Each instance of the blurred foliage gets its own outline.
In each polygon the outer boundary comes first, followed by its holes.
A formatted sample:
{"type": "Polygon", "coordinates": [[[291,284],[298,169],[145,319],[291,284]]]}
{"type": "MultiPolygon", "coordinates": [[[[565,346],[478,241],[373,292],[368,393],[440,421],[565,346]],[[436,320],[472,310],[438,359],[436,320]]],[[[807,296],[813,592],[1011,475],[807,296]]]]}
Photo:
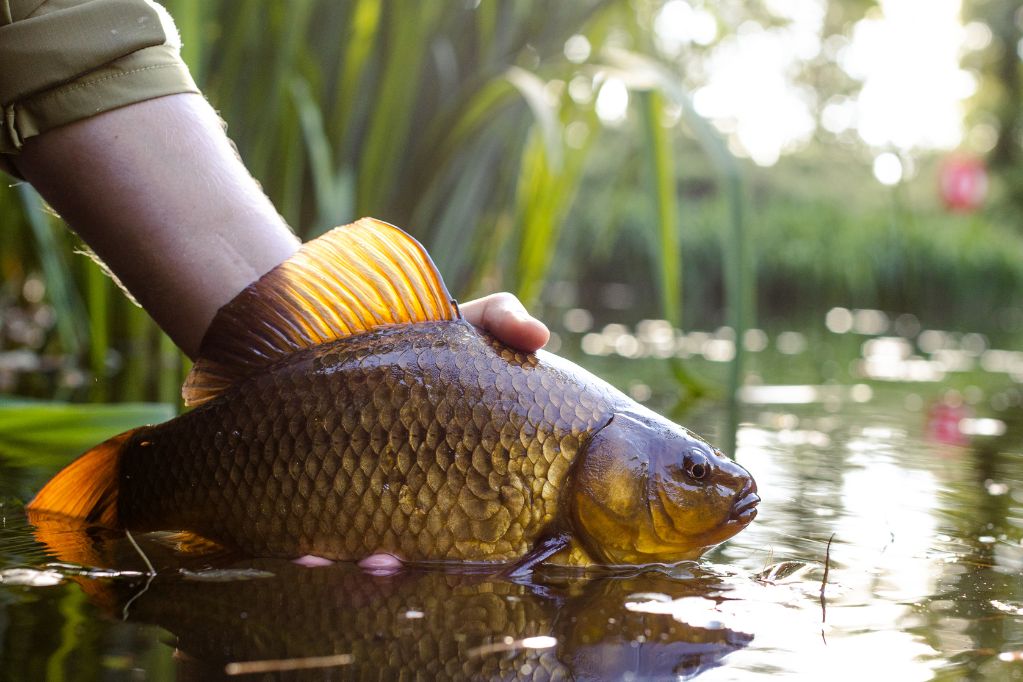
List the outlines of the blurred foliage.
{"type": "MultiPolygon", "coordinates": [[[[661,3],[606,0],[549,5],[529,0],[476,4],[380,2],[365,0],[345,2],[205,2],[178,0],[167,3],[183,34],[183,53],[201,87],[223,117],[245,163],[298,234],[307,240],[338,224],[369,214],[406,227],[428,247],[459,298],[498,288],[514,290],[527,304],[537,305],[549,271],[555,265],[561,233],[589,167],[588,158],[607,133],[596,116],[595,99],[609,68],[603,62],[610,46],[621,55],[648,44],[650,15],[661,3]],[[571,60],[566,56],[566,42],[575,35],[578,49],[571,60]],[[571,95],[568,84],[573,78],[585,85],[571,95]]],[[[70,267],[49,262],[64,255],[75,242],[41,211],[35,194],[23,186],[0,193],[0,210],[10,214],[0,238],[18,246],[3,253],[7,301],[20,299],[36,267],[61,325],[35,346],[63,358],[83,356],[93,377],[143,358],[155,361],[166,350],[167,342],[120,300],[92,263],[78,257],[70,267]],[[76,295],[87,302],[89,334],[82,333],[85,322],[76,295]]],[[[656,163],[647,186],[635,189],[663,208],[645,228],[672,252],[652,256],[665,264],[646,284],[659,284],[668,314],[679,320],[681,276],[678,258],[673,166],[656,148],[671,139],[660,127],[664,103],[651,97],[652,108],[633,133],[656,163]]],[[[166,361],[157,377],[132,378],[140,397],[167,396],[181,373],[166,361]]],[[[702,142],[728,155],[719,139],[705,123],[702,142]]],[[[58,362],[64,384],[87,379],[58,362]]],[[[637,91],[660,87],[645,81],[635,83],[637,91]]],[[[655,63],[637,62],[637,69],[663,68],[655,63]]]]}
{"type": "MultiPolygon", "coordinates": [[[[739,162],[728,152],[717,129],[694,113],[685,87],[698,83],[716,46],[739,33],[744,22],[778,23],[771,1],[702,4],[716,21],[717,38],[668,58],[653,37],[654,18],[667,0],[591,0],[551,4],[532,0],[445,2],[289,0],[167,0],[183,35],[183,54],[203,90],[224,118],[244,160],[296,233],[306,239],[366,214],[406,227],[429,248],[453,292],[460,299],[499,289],[513,290],[554,323],[556,309],[578,305],[626,322],[655,315],[689,328],[750,323],[755,303],[761,317],[807,317],[836,304],[908,311],[952,327],[1000,321],[1023,277],[1017,215],[1009,207],[1020,163],[991,161],[1003,202],[976,216],[947,215],[919,193],[933,194],[932,158],[919,158],[920,176],[891,192],[880,189],[868,171],[875,150],[818,129],[814,145],[791,154],[769,170],[739,162]],[[597,97],[613,78],[632,94],[626,118],[610,123],[597,117],[597,97]],[[607,283],[628,285],[629,296],[615,303],[602,294],[607,283]]],[[[173,401],[186,363],[142,312],[127,303],[90,260],[70,254],[79,244],[26,187],[0,184],[0,390],[59,396],[173,401]]],[[[1000,120],[1001,141],[1018,125],[1020,100],[1011,96],[1020,61],[1003,24],[1015,4],[1004,0],[965,0],[964,17],[988,23],[997,38],[974,66],[982,81],[968,121],[1000,120]]],[[[816,93],[817,116],[832,94],[854,94],[859,84],[842,70],[830,48],[803,63],[798,80],[816,93]]],[[[827,4],[822,40],[847,38],[856,21],[879,8],[872,0],[833,0],[827,4]]]]}
{"type": "Polygon", "coordinates": [[[149,403],[124,403],[116,406],[106,405],[83,406],[57,402],[20,401],[0,397],[0,452],[10,462],[30,462],[32,466],[63,466],[71,456],[76,455],[104,440],[139,425],[164,422],[174,415],[173,407],[165,404],[149,403]]]}
{"type": "Polygon", "coordinates": [[[1023,56],[1020,51],[1023,44],[1023,7],[1017,0],[964,0],[964,19],[980,22],[990,29],[992,39],[986,48],[970,57],[967,63],[979,77],[980,83],[967,119],[971,126],[992,127],[998,134],[988,156],[991,167],[1000,183],[999,189],[1003,196],[1003,208],[1016,223],[1018,229],[1023,229],[1018,217],[1023,208],[1023,154],[1020,149],[1023,142],[1023,56]]]}
{"type": "MultiPolygon", "coordinates": [[[[927,326],[1010,336],[1023,330],[1023,314],[1016,295],[1023,287],[1023,243],[1012,224],[991,219],[991,215],[947,213],[933,207],[936,163],[924,163],[917,183],[864,196],[857,192],[856,176],[873,183],[868,165],[854,166],[833,156],[822,158],[786,158],[770,169],[745,170],[749,237],[760,325],[816,323],[833,306],[877,308],[895,313],[914,312],[927,326]]],[[[639,294],[626,302],[629,312],[608,305],[607,283],[623,284],[636,293],[643,290],[653,263],[647,259],[653,237],[641,228],[654,218],[652,205],[630,189],[630,177],[643,169],[637,164],[621,164],[619,183],[591,177],[579,193],[593,199],[578,207],[564,229],[571,237],[565,248],[577,256],[558,276],[567,282],[599,282],[603,285],[578,287],[579,306],[598,312],[598,324],[659,316],[658,303],[639,294]]],[[[722,229],[727,223],[727,210],[707,163],[689,140],[679,139],[675,156],[680,167],[689,170],[679,176],[681,251],[685,256],[686,321],[689,328],[710,329],[730,323],[726,316],[722,229]]],[[[610,159],[633,159],[630,140],[620,139],[596,152],[610,159]]]]}
{"type": "Polygon", "coordinates": [[[174,404],[146,403],[126,403],[89,405],[52,401],[21,400],[0,396],[0,508],[7,497],[28,500],[45,482],[55,470],[65,465],[73,458],[100,442],[119,433],[142,425],[163,422],[175,415],[174,404]]]}

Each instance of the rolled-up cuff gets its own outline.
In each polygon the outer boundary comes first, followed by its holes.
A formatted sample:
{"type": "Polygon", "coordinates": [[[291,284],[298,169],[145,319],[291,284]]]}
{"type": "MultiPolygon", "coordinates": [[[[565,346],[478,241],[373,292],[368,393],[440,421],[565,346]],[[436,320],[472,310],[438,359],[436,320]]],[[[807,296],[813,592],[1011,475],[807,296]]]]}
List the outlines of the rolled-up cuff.
{"type": "MultiPolygon", "coordinates": [[[[167,15],[161,11],[165,34],[162,44],[149,45],[114,58],[98,66],[90,65],[74,77],[46,87],[25,93],[20,81],[16,98],[10,98],[11,93],[0,92],[0,168],[18,176],[12,157],[20,150],[25,139],[106,111],[154,98],[174,94],[199,92],[186,66],[180,58],[175,27],[167,15]]],[[[52,53],[60,35],[50,35],[50,44],[39,49],[52,53]]],[[[7,86],[26,77],[1,79],[7,86]]],[[[146,35],[145,42],[152,42],[152,38],[146,35]]],[[[78,35],[79,42],[86,38],[78,35]]],[[[107,51],[117,49],[107,46],[107,51]]]]}
{"type": "Polygon", "coordinates": [[[14,153],[20,148],[24,139],[72,122],[133,103],[171,94],[198,91],[187,68],[181,61],[175,49],[165,45],[145,48],[97,69],[74,81],[5,106],[3,125],[5,134],[0,149],[4,153],[14,153]]]}

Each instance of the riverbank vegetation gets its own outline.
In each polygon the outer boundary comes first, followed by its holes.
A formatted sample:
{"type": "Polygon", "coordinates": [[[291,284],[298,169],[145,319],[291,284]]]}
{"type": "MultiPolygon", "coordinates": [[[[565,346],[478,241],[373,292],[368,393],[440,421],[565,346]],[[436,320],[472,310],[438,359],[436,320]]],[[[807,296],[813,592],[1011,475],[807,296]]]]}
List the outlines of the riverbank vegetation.
{"type": "MultiPolygon", "coordinates": [[[[557,328],[562,309],[584,307],[605,321],[663,318],[686,329],[770,324],[772,320],[816,320],[834,305],[913,313],[935,326],[1014,334],[1023,316],[1013,297],[1023,283],[1023,247],[1001,127],[1017,125],[1019,112],[1004,102],[1018,79],[1003,68],[1008,42],[993,10],[966,3],[963,58],[975,82],[962,147],[972,154],[994,153],[989,200],[971,212],[949,212],[938,196],[936,173],[946,152],[857,138],[854,126],[836,123],[863,84],[844,60],[864,22],[880,21],[881,11],[873,2],[831,2],[807,35],[806,16],[783,12],[772,4],[596,0],[574,3],[427,3],[411,11],[400,2],[211,2],[167,1],[182,31],[185,56],[205,93],[222,114],[244,160],[303,239],[367,214],[405,226],[431,250],[456,296],[463,299],[500,288],[515,291],[557,328]],[[743,136],[744,121],[706,104],[716,64],[738,47],[774,36],[787,41],[785,30],[816,42],[793,59],[793,87],[808,96],[809,128],[770,148],[743,136]],[[881,153],[899,159],[899,176],[885,187],[870,169],[881,153]]],[[[2,183],[0,195],[0,392],[77,396],[88,386],[93,396],[174,401],[187,363],[144,314],[125,300],[29,187],[2,183]]],[[[771,96],[744,109],[770,114],[771,96]]],[[[773,43],[763,42],[765,61],[773,43]]]]}

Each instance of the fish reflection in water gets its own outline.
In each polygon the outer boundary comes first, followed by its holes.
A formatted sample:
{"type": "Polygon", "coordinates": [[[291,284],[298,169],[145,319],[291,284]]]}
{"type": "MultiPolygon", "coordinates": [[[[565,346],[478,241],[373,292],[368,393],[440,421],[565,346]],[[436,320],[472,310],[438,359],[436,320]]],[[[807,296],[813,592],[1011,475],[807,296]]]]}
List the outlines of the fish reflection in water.
{"type": "MultiPolygon", "coordinates": [[[[148,537],[137,538],[157,572],[152,577],[94,578],[69,571],[93,602],[112,617],[159,625],[175,635],[180,679],[206,679],[241,673],[272,672],[288,677],[300,669],[330,671],[329,679],[661,679],[674,676],[691,677],[719,664],[725,655],[750,643],[752,635],[715,625],[697,626],[677,621],[667,614],[632,611],[625,604],[655,593],[673,599],[688,596],[715,597],[722,589],[721,579],[687,563],[685,572],[677,568],[595,576],[568,571],[512,580],[491,574],[411,568],[389,575],[373,575],[348,562],[320,568],[306,568],[284,560],[219,557],[185,557],[148,537]],[[664,571],[687,574],[682,579],[664,571]]],[[[57,537],[62,560],[140,569],[141,560],[124,537],[87,535],[58,520],[59,528],[37,527],[37,536],[52,548],[57,537]]]]}

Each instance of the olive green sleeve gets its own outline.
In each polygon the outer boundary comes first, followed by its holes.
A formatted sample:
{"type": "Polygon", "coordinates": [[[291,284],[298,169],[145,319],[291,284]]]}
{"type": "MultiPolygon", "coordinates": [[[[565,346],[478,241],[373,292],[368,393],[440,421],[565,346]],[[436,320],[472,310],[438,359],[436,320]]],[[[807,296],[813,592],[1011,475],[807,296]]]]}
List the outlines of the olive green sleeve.
{"type": "Polygon", "coordinates": [[[199,91],[180,57],[180,43],[172,19],[162,7],[149,0],[0,0],[0,168],[16,174],[11,155],[17,154],[26,138],[114,108],[170,94],[199,91]]]}

